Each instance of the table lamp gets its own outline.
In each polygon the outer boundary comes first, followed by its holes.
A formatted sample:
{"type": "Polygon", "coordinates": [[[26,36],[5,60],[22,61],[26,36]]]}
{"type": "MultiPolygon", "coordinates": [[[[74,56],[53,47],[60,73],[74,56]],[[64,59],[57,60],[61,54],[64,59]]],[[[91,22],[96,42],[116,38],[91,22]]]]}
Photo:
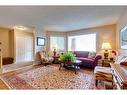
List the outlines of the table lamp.
{"type": "Polygon", "coordinates": [[[58,47],[57,44],[53,44],[53,48],[52,46],[53,52],[53,56],[56,56],[57,51],[58,47]]]}
{"type": "Polygon", "coordinates": [[[111,48],[111,47],[110,43],[106,42],[105,41],[102,45],[102,48],[101,49],[105,50],[104,55],[104,59],[108,59],[109,54],[108,50],[112,49],[111,48]]]}

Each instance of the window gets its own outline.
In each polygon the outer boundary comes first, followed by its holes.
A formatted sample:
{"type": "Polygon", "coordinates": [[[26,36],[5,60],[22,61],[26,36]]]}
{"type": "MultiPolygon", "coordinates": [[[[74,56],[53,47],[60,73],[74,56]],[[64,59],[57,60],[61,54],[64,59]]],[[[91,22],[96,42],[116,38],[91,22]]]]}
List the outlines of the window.
{"type": "Polygon", "coordinates": [[[94,51],[95,53],[96,49],[96,34],[95,33],[93,34],[88,34],[76,36],[69,36],[68,39],[68,50],[71,51],[94,51]]]}
{"type": "Polygon", "coordinates": [[[64,51],[65,49],[65,38],[63,37],[50,37],[50,50],[52,50],[56,49],[60,51],[64,51]]]}

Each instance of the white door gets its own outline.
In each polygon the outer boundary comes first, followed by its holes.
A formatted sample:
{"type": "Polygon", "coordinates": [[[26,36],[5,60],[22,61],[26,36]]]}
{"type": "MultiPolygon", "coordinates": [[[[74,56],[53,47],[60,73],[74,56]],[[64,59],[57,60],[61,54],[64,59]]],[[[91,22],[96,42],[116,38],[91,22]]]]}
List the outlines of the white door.
{"type": "Polygon", "coordinates": [[[33,37],[31,36],[17,36],[16,39],[16,62],[20,62],[33,61],[33,37]]]}

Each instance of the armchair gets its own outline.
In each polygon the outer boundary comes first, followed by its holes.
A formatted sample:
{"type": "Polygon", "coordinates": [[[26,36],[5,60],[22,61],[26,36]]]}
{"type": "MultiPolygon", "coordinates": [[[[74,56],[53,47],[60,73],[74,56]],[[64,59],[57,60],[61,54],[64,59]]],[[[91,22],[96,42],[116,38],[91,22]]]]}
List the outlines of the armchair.
{"type": "Polygon", "coordinates": [[[40,59],[41,63],[41,64],[48,65],[48,64],[52,64],[53,60],[53,58],[48,56],[45,51],[40,51],[39,54],[40,59]]]}

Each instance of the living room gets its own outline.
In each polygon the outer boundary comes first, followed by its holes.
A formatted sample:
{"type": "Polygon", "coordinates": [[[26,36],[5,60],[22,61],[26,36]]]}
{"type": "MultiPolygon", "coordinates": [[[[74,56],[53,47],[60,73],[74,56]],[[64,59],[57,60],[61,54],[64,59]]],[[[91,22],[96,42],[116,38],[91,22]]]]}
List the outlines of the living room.
{"type": "Polygon", "coordinates": [[[97,89],[95,90],[104,89],[127,89],[126,83],[127,77],[125,73],[119,73],[121,69],[126,69],[126,56],[127,52],[126,41],[126,28],[127,18],[126,20],[127,12],[127,6],[24,6],[26,7],[18,6],[0,6],[1,17],[0,18],[0,60],[1,58],[0,65],[0,89],[37,89],[77,89],[81,90],[88,89],[97,89]],[[117,80],[120,85],[116,84],[111,68],[118,73],[117,77],[124,77],[121,79],[117,80]],[[117,69],[113,63],[117,63],[118,62],[119,66],[117,69]],[[117,61],[117,56],[121,55],[120,59],[117,61]]]}

